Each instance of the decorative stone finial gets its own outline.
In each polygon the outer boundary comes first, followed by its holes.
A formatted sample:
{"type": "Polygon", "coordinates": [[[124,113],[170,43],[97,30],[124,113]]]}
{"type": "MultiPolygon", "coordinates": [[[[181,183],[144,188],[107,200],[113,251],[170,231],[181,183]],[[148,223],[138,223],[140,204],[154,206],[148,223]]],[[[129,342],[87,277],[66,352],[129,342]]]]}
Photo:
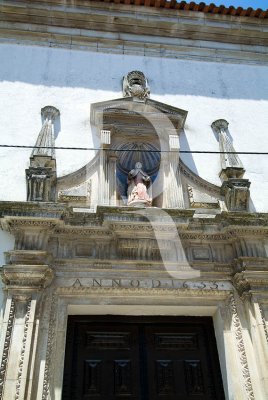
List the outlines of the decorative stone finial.
{"type": "Polygon", "coordinates": [[[214,131],[218,133],[223,130],[223,131],[227,131],[229,123],[225,120],[224,119],[220,119],[215,121],[214,121],[211,126],[214,131]]]}
{"type": "Polygon", "coordinates": [[[228,127],[229,123],[224,119],[220,119],[213,122],[211,126],[215,133],[218,135],[219,147],[221,154],[220,156],[221,160],[221,164],[222,170],[221,168],[220,176],[223,181],[227,180],[229,178],[242,178],[245,171],[242,163],[234,148],[230,138],[228,134],[228,127]]]}
{"type": "Polygon", "coordinates": [[[30,159],[30,167],[26,170],[27,192],[27,201],[55,201],[56,170],[56,163],[54,145],[55,147],[54,138],[54,128],[53,124],[56,117],[60,115],[60,113],[58,109],[52,106],[46,106],[41,109],[41,114],[44,119],[43,124],[36,141],[35,147],[32,152],[30,159]]]}
{"type": "Polygon", "coordinates": [[[138,71],[130,71],[123,79],[123,96],[126,97],[133,97],[142,100],[149,97],[150,93],[150,88],[149,90],[148,82],[145,76],[142,72],[138,71]]]}
{"type": "Polygon", "coordinates": [[[221,162],[221,168],[220,177],[223,181],[221,189],[221,192],[225,199],[226,206],[229,211],[248,211],[249,205],[250,190],[249,192],[250,182],[246,179],[242,179],[245,172],[243,165],[239,157],[236,153],[228,133],[228,122],[222,118],[213,122],[211,126],[214,131],[218,136],[221,162]]]}
{"type": "MultiPolygon", "coordinates": [[[[42,156],[48,157],[55,158],[55,152],[53,148],[54,146],[54,129],[53,124],[56,117],[61,114],[58,109],[52,106],[46,106],[41,109],[41,115],[43,116],[44,120],[43,124],[35,144],[36,148],[33,149],[31,156],[31,161],[32,159],[31,165],[33,165],[34,158],[42,156]]],[[[38,161],[38,167],[40,164],[38,161]]]]}
{"type": "Polygon", "coordinates": [[[41,114],[45,120],[46,118],[52,122],[56,119],[56,117],[60,115],[60,111],[58,109],[53,106],[46,106],[41,109],[41,114]]]}

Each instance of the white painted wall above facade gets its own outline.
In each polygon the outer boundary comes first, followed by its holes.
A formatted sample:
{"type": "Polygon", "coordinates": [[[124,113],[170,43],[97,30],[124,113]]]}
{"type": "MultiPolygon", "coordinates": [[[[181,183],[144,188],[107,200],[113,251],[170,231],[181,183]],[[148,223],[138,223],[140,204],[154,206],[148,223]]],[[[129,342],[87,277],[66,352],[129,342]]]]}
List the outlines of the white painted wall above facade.
{"type": "MultiPolygon", "coordinates": [[[[268,138],[266,133],[268,125],[268,66],[209,62],[97,53],[84,51],[10,44],[1,44],[0,49],[2,62],[0,68],[1,81],[0,86],[0,99],[2,112],[0,116],[2,144],[23,145],[34,145],[41,126],[41,108],[49,104],[55,105],[60,111],[61,115],[55,126],[56,146],[77,147],[98,147],[99,143],[90,125],[90,104],[122,97],[122,77],[132,70],[142,70],[149,81],[152,99],[188,110],[187,122],[181,138],[181,150],[203,150],[218,151],[218,142],[211,128],[211,122],[222,117],[229,122],[229,129],[236,151],[268,152],[268,138]]],[[[26,191],[24,171],[28,166],[31,149],[5,149],[1,148],[1,173],[5,178],[0,191],[2,200],[26,200],[26,191]]],[[[241,159],[246,170],[246,176],[251,182],[251,210],[266,211],[268,206],[265,202],[268,197],[268,169],[267,156],[241,155],[241,159]]],[[[215,184],[219,184],[220,160],[218,155],[181,155],[182,158],[191,169],[203,178],[215,184]]],[[[94,152],[57,150],[57,166],[58,176],[68,174],[83,166],[94,156],[94,152]]]]}

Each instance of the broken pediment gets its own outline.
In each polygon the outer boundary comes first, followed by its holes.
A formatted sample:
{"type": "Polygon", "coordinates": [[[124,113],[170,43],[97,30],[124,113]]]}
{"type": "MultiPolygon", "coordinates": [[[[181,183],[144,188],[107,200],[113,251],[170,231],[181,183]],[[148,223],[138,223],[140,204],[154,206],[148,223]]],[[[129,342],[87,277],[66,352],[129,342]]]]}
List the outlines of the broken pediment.
{"type": "Polygon", "coordinates": [[[112,131],[122,132],[125,134],[135,134],[138,132],[142,133],[150,131],[152,134],[152,127],[156,128],[165,128],[178,130],[183,128],[184,126],[187,115],[187,111],[147,98],[142,101],[138,101],[132,97],[127,97],[119,99],[91,104],[91,115],[90,119],[93,126],[102,127],[102,129],[108,129],[112,131]]]}
{"type": "Polygon", "coordinates": [[[91,181],[87,181],[83,183],[83,184],[69,188],[63,189],[58,192],[58,198],[60,202],[67,202],[72,204],[81,203],[86,203],[90,204],[91,190],[91,181]]]}
{"type": "Polygon", "coordinates": [[[190,207],[195,208],[219,208],[219,199],[205,192],[203,192],[199,190],[195,187],[188,185],[188,190],[190,205],[190,207]]]}

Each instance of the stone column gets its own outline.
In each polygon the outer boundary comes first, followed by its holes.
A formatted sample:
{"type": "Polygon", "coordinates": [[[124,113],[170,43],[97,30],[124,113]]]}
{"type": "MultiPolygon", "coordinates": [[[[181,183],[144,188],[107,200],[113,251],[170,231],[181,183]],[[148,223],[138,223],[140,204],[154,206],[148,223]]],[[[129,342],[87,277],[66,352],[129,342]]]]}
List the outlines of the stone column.
{"type": "Polygon", "coordinates": [[[7,400],[13,399],[18,400],[25,400],[28,396],[32,384],[31,379],[30,371],[35,359],[35,352],[34,339],[36,335],[36,317],[35,319],[37,305],[42,295],[42,291],[50,284],[53,278],[54,274],[53,270],[44,261],[45,252],[36,252],[35,258],[31,252],[32,263],[29,265],[29,258],[26,251],[20,253],[16,252],[15,256],[9,255],[10,264],[4,266],[0,276],[6,286],[7,298],[5,309],[4,324],[4,331],[2,337],[1,345],[0,394],[0,399],[7,400]]]}
{"type": "Polygon", "coordinates": [[[217,315],[214,317],[216,324],[215,334],[217,339],[218,346],[223,347],[224,351],[219,351],[223,382],[225,382],[225,395],[227,399],[242,400],[247,399],[244,389],[244,382],[241,370],[241,364],[238,356],[237,355],[237,348],[238,350],[236,339],[234,332],[233,319],[233,314],[230,309],[229,303],[228,299],[226,302],[220,305],[217,315]]]}
{"type": "Polygon", "coordinates": [[[265,398],[268,398],[268,334],[266,324],[262,314],[262,309],[258,299],[252,296],[246,308],[248,313],[248,318],[250,325],[251,330],[252,344],[254,351],[256,355],[257,363],[261,381],[262,381],[265,393],[265,398]]]}
{"type": "Polygon", "coordinates": [[[246,322],[242,308],[242,305],[235,293],[231,293],[228,306],[230,318],[230,329],[232,341],[232,348],[227,350],[232,351],[233,354],[229,354],[230,360],[228,364],[233,365],[237,364],[233,372],[235,374],[232,378],[233,383],[235,386],[234,392],[237,399],[246,399],[251,400],[263,398],[261,394],[260,388],[256,385],[257,377],[253,375],[254,367],[256,367],[254,358],[252,358],[251,345],[248,341],[248,331],[246,322]]]}
{"type": "Polygon", "coordinates": [[[184,208],[184,203],[182,186],[180,172],[178,167],[179,165],[179,151],[180,147],[179,140],[179,136],[174,134],[169,134],[169,151],[171,152],[161,154],[161,159],[162,157],[161,163],[163,167],[163,208],[184,208]]]}
{"type": "MultiPolygon", "coordinates": [[[[267,270],[267,262],[260,262],[257,258],[239,257],[234,264],[234,270],[233,283],[239,294],[244,307],[245,319],[245,323],[248,327],[247,339],[249,344],[248,349],[249,356],[253,359],[250,363],[253,367],[255,378],[261,394],[264,393],[263,398],[268,398],[268,334],[266,324],[262,313],[261,302],[263,296],[265,300],[267,296],[267,287],[268,283],[267,270]]],[[[262,398],[261,395],[255,398],[262,398]]]]}
{"type": "Polygon", "coordinates": [[[99,181],[99,204],[102,205],[109,205],[110,201],[109,184],[109,166],[107,150],[108,149],[111,142],[111,132],[107,130],[101,130],[100,135],[101,143],[100,158],[99,181]]]}

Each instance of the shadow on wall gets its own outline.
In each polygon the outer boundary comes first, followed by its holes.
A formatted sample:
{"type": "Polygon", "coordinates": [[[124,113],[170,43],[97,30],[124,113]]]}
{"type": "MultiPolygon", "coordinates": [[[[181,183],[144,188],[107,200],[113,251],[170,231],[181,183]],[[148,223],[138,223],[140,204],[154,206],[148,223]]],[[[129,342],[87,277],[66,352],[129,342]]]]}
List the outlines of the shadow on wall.
{"type": "MultiPolygon", "coordinates": [[[[198,171],[195,164],[192,153],[181,153],[180,156],[182,160],[191,170],[192,171],[198,175],[198,171]]],[[[183,151],[189,151],[191,150],[184,130],[180,134],[180,149],[183,151]]]]}
{"type": "Polygon", "coordinates": [[[122,77],[128,72],[135,69],[143,71],[148,78],[152,95],[183,95],[230,99],[241,99],[268,100],[268,67],[264,66],[220,63],[189,60],[164,59],[127,55],[106,54],[74,50],[60,49],[33,46],[2,44],[0,48],[0,55],[1,59],[0,74],[2,81],[21,82],[37,85],[74,88],[74,87],[120,93],[121,98],[122,77]]]}

